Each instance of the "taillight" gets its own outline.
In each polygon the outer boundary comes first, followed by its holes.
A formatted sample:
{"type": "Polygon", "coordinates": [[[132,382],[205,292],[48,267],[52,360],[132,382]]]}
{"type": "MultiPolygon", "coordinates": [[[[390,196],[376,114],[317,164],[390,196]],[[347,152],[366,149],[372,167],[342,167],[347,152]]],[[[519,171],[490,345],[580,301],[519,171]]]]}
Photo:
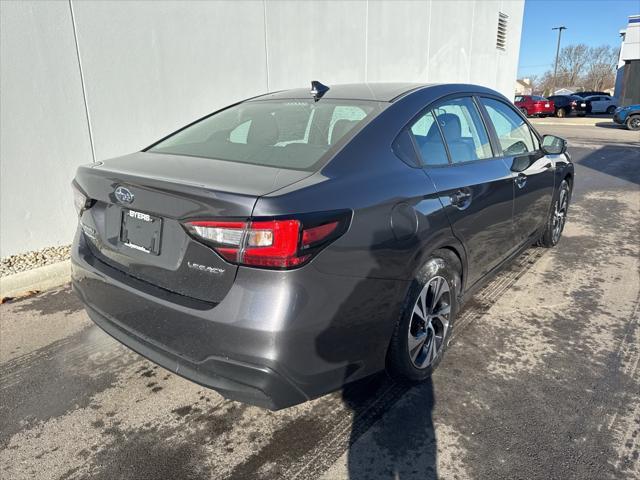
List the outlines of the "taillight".
{"type": "Polygon", "coordinates": [[[343,212],[329,216],[314,214],[298,218],[262,220],[258,219],[249,222],[206,220],[190,221],[185,224],[186,229],[192,236],[213,248],[220,255],[228,261],[236,264],[268,268],[284,269],[299,266],[307,262],[319,251],[346,231],[350,215],[343,212]]]}
{"type": "Polygon", "coordinates": [[[86,210],[92,206],[93,200],[87,197],[74,182],[72,184],[72,188],[74,199],[74,206],[79,216],[86,210]]]}

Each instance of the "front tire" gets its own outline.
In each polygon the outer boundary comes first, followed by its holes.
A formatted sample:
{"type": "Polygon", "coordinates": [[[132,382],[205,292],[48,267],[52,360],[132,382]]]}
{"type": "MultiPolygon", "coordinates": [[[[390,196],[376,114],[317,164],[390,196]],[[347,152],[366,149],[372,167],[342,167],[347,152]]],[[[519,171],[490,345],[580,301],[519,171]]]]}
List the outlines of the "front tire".
{"type": "Polygon", "coordinates": [[[565,225],[571,194],[571,186],[565,178],[561,183],[555,200],[543,233],[537,245],[547,248],[554,247],[559,242],[565,225]]]}
{"type": "Polygon", "coordinates": [[[457,312],[457,297],[460,287],[460,268],[458,258],[448,250],[435,251],[420,269],[412,282],[406,297],[401,317],[396,325],[387,356],[387,369],[392,377],[413,382],[425,380],[439,364],[449,341],[455,316],[457,312]]]}
{"type": "Polygon", "coordinates": [[[566,110],[563,108],[559,108],[556,113],[556,116],[559,118],[564,118],[566,115],[566,110]]]}
{"type": "Polygon", "coordinates": [[[523,108],[520,108],[521,113],[526,117],[529,117],[528,112],[526,108],[522,107],[523,108]]]}
{"type": "Polygon", "coordinates": [[[626,126],[628,130],[636,131],[640,130],[640,115],[634,115],[628,117],[625,123],[626,126]]]}

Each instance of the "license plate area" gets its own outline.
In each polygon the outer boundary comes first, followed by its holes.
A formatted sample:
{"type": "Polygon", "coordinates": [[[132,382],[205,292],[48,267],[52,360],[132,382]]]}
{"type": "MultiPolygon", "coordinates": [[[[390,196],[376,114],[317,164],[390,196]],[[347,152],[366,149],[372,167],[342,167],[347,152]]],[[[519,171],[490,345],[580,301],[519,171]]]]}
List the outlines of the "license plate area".
{"type": "Polygon", "coordinates": [[[160,245],[162,229],[162,218],[145,213],[123,208],[121,222],[120,239],[121,243],[126,247],[154,255],[160,255],[160,245]]]}

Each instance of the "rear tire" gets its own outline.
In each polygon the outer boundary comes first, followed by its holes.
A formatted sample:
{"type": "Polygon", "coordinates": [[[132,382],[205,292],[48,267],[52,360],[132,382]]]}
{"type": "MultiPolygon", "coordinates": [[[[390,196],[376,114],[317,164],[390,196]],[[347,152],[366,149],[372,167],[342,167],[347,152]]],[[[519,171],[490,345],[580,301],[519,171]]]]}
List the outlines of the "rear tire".
{"type": "Polygon", "coordinates": [[[636,131],[640,130],[640,115],[633,115],[628,117],[625,123],[625,125],[629,130],[636,131]]]}
{"type": "Polygon", "coordinates": [[[439,250],[434,252],[416,274],[409,288],[404,304],[403,311],[394,331],[387,354],[387,370],[391,376],[397,379],[414,382],[422,381],[429,377],[441,360],[450,338],[454,319],[457,312],[457,298],[460,288],[460,261],[450,250],[439,250]]]}
{"type": "Polygon", "coordinates": [[[556,113],[556,116],[559,118],[564,118],[567,114],[566,115],[566,110],[563,108],[559,108],[556,113]]]}
{"type": "Polygon", "coordinates": [[[612,114],[615,112],[616,108],[615,106],[609,106],[606,111],[606,113],[611,115],[612,114]]]}
{"type": "Polygon", "coordinates": [[[559,242],[565,225],[571,196],[571,186],[565,178],[561,183],[548,218],[544,231],[537,244],[542,247],[549,248],[554,247],[559,242]]]}

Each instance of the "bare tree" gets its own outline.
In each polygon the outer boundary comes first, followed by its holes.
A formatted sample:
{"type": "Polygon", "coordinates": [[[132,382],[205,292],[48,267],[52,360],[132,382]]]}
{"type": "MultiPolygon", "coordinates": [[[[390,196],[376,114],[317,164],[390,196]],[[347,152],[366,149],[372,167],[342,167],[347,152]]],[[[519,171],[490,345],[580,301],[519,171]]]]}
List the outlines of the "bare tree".
{"type": "Polygon", "coordinates": [[[607,45],[603,45],[598,47],[593,47],[589,49],[589,60],[583,80],[581,85],[587,90],[601,90],[613,87],[615,82],[615,75],[618,57],[618,49],[607,45]]]}
{"type": "Polygon", "coordinates": [[[589,62],[589,57],[590,49],[584,44],[577,44],[563,47],[560,52],[558,62],[558,80],[557,85],[565,84],[567,86],[573,86],[578,84],[579,80],[584,73],[585,69],[589,62]]]}
{"type": "MultiPolygon", "coordinates": [[[[554,95],[552,90],[554,86],[553,72],[551,70],[547,70],[537,82],[534,90],[541,95],[545,96],[554,95]]],[[[564,86],[564,82],[558,81],[557,86],[564,86]]],[[[560,79],[560,76],[557,77],[560,79]]]]}
{"type": "Polygon", "coordinates": [[[612,87],[615,82],[615,76],[618,57],[618,50],[612,46],[604,45],[597,47],[588,47],[584,44],[564,46],[560,52],[558,60],[558,73],[554,83],[553,71],[549,70],[540,77],[536,79],[533,90],[547,96],[554,94],[553,89],[579,87],[584,90],[601,90],[612,87]]]}

